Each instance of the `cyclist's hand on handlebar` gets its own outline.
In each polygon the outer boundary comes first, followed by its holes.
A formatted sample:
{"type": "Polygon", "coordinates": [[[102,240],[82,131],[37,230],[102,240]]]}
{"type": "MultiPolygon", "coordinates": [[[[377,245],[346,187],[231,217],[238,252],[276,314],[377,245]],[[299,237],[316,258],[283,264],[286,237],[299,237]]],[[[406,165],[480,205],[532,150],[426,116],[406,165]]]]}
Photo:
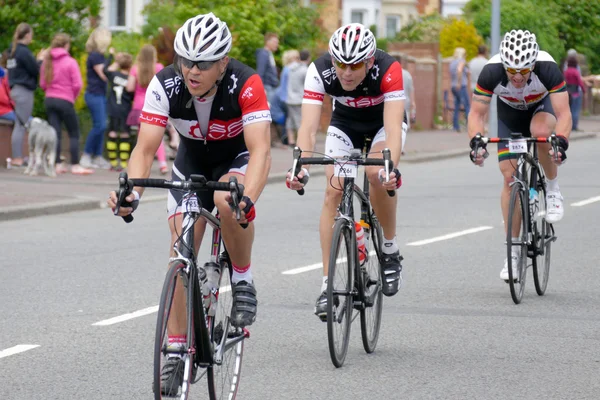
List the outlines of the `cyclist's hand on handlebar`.
{"type": "Polygon", "coordinates": [[[569,143],[567,138],[561,135],[557,135],[556,138],[557,144],[556,142],[557,155],[552,147],[549,151],[549,154],[553,162],[557,165],[561,165],[565,162],[567,158],[566,151],[569,147],[569,143]]]}
{"type": "Polygon", "coordinates": [[[389,191],[393,191],[399,188],[402,184],[401,174],[397,168],[395,168],[390,172],[389,177],[389,181],[387,182],[384,180],[386,179],[385,174],[385,169],[379,169],[379,179],[382,184],[383,188],[389,191]]]}
{"type": "Polygon", "coordinates": [[[469,154],[471,160],[475,165],[482,166],[485,160],[489,155],[486,148],[486,144],[481,140],[481,134],[477,134],[475,137],[471,138],[469,145],[470,145],[471,150],[469,154]]]}
{"type": "MultiPolygon", "coordinates": [[[[241,212],[240,215],[241,215],[239,221],[236,217],[235,211],[232,215],[232,218],[241,225],[247,225],[244,228],[251,222],[255,219],[256,213],[253,201],[247,196],[243,196],[239,201],[238,205],[241,212]]],[[[231,195],[226,196],[226,200],[233,208],[233,200],[231,195]]]]}
{"type": "Polygon", "coordinates": [[[303,188],[307,183],[309,179],[309,173],[306,168],[302,168],[300,172],[296,176],[292,178],[292,173],[291,168],[288,172],[286,176],[286,187],[292,190],[299,190],[303,188]]]}
{"type": "MultiPolygon", "coordinates": [[[[134,190],[134,191],[125,197],[125,201],[121,205],[119,211],[118,216],[125,216],[130,214],[138,208],[139,202],[140,197],[138,192],[134,190]]],[[[107,203],[108,207],[114,212],[117,204],[118,198],[116,191],[111,191],[108,198],[107,203]]]]}

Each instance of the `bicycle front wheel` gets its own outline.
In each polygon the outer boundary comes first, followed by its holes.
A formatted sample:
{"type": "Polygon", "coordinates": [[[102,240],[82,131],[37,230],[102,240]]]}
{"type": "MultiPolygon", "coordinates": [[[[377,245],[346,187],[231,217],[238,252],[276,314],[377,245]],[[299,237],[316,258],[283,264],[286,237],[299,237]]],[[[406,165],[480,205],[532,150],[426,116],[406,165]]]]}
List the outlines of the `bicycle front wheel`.
{"type": "Polygon", "coordinates": [[[521,302],[524,292],[526,278],[527,262],[527,241],[528,231],[527,227],[528,215],[528,203],[525,202],[525,196],[520,183],[515,183],[512,187],[510,199],[507,226],[507,256],[509,283],[511,296],[515,304],[519,304],[521,302]],[[513,226],[519,224],[519,235],[514,238],[512,234],[513,226]],[[512,254],[517,255],[516,260],[513,260],[512,254]]]}
{"type": "Polygon", "coordinates": [[[371,240],[367,242],[367,260],[363,266],[361,266],[363,298],[364,306],[360,311],[361,331],[361,335],[364,349],[368,353],[372,353],[375,349],[378,339],[380,330],[383,300],[382,287],[381,266],[380,266],[382,238],[382,230],[377,218],[374,215],[371,221],[371,240]]]}
{"type": "Polygon", "coordinates": [[[554,231],[552,226],[546,220],[546,214],[547,210],[546,203],[546,190],[543,183],[543,177],[539,175],[536,189],[539,197],[538,204],[538,209],[532,217],[533,237],[535,245],[534,247],[533,268],[534,283],[537,294],[540,296],[544,295],[548,282],[551,257],[551,246],[554,239],[554,231]]]}
{"type": "Polygon", "coordinates": [[[188,399],[190,386],[192,382],[193,364],[194,362],[192,352],[188,351],[194,338],[188,338],[183,342],[169,343],[168,327],[170,318],[172,326],[178,325],[185,327],[186,313],[175,313],[175,307],[185,307],[188,303],[185,298],[187,291],[184,282],[187,277],[184,272],[185,264],[179,261],[172,261],[169,266],[165,279],[160,300],[155,337],[154,360],[154,373],[153,388],[155,400],[169,399],[176,398],[182,400],[188,399]],[[163,373],[169,371],[170,379],[164,379],[163,373]]]}
{"type": "Polygon", "coordinates": [[[214,348],[213,365],[208,368],[208,387],[211,400],[232,400],[236,398],[240,382],[244,345],[244,340],[247,334],[246,330],[232,327],[229,322],[233,303],[231,288],[231,272],[228,261],[224,259],[221,263],[221,274],[219,290],[215,297],[216,305],[209,313],[209,322],[212,346],[214,348]]]}
{"type": "Polygon", "coordinates": [[[348,348],[352,318],[354,298],[353,293],[353,271],[357,246],[352,234],[354,226],[350,227],[344,219],[338,219],[334,226],[331,251],[329,263],[327,293],[327,326],[329,350],[332,362],[338,368],[343,365],[348,348]]]}

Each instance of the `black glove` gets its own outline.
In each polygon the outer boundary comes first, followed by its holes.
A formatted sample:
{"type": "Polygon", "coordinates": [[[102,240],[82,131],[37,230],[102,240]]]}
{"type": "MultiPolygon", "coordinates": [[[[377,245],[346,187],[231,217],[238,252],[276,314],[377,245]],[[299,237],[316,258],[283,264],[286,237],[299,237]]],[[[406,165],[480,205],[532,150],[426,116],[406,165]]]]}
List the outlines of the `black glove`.
{"type": "Polygon", "coordinates": [[[557,135],[556,138],[558,143],[557,144],[557,150],[559,154],[560,164],[563,164],[566,160],[567,159],[566,150],[568,149],[569,145],[568,139],[564,136],[560,135],[557,135]]]}
{"type": "Polygon", "coordinates": [[[245,206],[243,210],[245,214],[245,217],[248,223],[253,221],[255,218],[256,214],[254,204],[252,200],[247,196],[243,196],[240,201],[245,203],[245,206]]]}
{"type": "MultiPolygon", "coordinates": [[[[390,170],[390,175],[395,172],[396,184],[396,189],[400,188],[402,184],[401,174],[399,170],[395,167],[391,172],[390,170]]],[[[379,179],[381,183],[385,183],[385,169],[381,168],[379,172],[379,179]]]]}
{"type": "Polygon", "coordinates": [[[472,151],[468,153],[471,160],[475,165],[476,163],[476,158],[477,154],[475,154],[475,150],[483,149],[485,151],[482,156],[485,160],[489,155],[486,148],[487,144],[483,142],[482,137],[480,133],[477,134],[477,135],[472,138],[471,139],[469,145],[472,151]]]}

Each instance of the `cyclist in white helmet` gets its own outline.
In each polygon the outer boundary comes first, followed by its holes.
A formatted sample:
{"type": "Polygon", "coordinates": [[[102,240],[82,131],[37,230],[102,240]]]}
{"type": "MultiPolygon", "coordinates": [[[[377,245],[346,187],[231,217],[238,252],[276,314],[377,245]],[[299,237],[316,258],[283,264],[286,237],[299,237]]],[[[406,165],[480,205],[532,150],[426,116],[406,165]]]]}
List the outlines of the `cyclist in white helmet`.
{"type": "MultiPolygon", "coordinates": [[[[512,30],[505,34],[500,46],[499,53],[490,59],[480,74],[474,91],[472,105],[468,120],[468,129],[472,150],[478,143],[476,135],[484,131],[484,123],[492,94],[498,95],[497,109],[498,113],[498,137],[509,137],[512,132],[522,133],[526,136],[547,137],[555,131],[559,140],[559,154],[555,158],[549,144],[537,144],[539,151],[539,159],[545,171],[547,183],[547,211],[546,220],[550,223],[555,223],[561,220],[564,214],[563,199],[558,185],[557,166],[565,161],[571,127],[571,115],[566,85],[561,70],[551,56],[546,51],[540,51],[534,34],[526,30],[512,30]]],[[[509,207],[510,187],[515,169],[517,154],[510,154],[506,145],[498,145],[499,166],[504,179],[501,196],[502,214],[506,222],[509,207]]],[[[470,153],[471,160],[477,165],[483,165],[487,151],[483,150],[478,154],[470,153]]],[[[508,282],[508,263],[506,259],[500,277],[508,282]]],[[[517,266],[518,254],[513,253],[513,266],[517,266]]],[[[512,236],[518,236],[519,224],[514,224],[516,230],[512,236]]]]}
{"type": "MultiPolygon", "coordinates": [[[[376,48],[374,33],[361,24],[354,23],[339,27],[332,36],[329,43],[329,53],[322,56],[310,65],[307,72],[302,108],[302,119],[297,142],[302,151],[309,152],[314,150],[325,94],[332,96],[334,108],[326,137],[325,154],[334,157],[346,155],[354,148],[362,149],[366,136],[372,139],[371,152],[380,151],[387,147],[391,150],[391,156],[394,166],[398,165],[407,128],[404,110],[404,93],[401,66],[392,56],[376,48]]],[[[396,294],[401,283],[402,260],[396,238],[396,197],[389,197],[385,190],[395,190],[402,184],[397,167],[391,175],[389,183],[381,183],[379,178],[383,171],[378,167],[367,167],[371,200],[383,229],[383,292],[387,297],[396,294]]],[[[320,293],[316,303],[315,314],[325,322],[327,299],[326,293],[329,256],[334,218],[341,199],[341,186],[337,179],[331,179],[334,174],[334,166],[326,166],[327,183],[324,203],[320,220],[320,235],[324,273],[320,293]]],[[[308,169],[303,169],[295,178],[288,173],[285,184],[291,189],[298,190],[304,186],[298,179],[308,175],[308,169]]]]}
{"type": "MultiPolygon", "coordinates": [[[[239,327],[250,325],[255,320],[257,303],[251,265],[251,253],[254,235],[254,220],[256,214],[254,206],[266,184],[270,166],[270,126],[271,118],[263,84],[253,69],[228,56],[232,43],[232,37],[226,23],[211,13],[189,18],[177,32],[174,45],[176,54],[173,64],[159,72],[148,86],[137,142],[128,164],[128,175],[133,178],[146,178],[150,175],[154,157],[169,121],[180,135],[180,143],[172,171],[172,180],[189,179],[191,174],[201,174],[210,180],[227,181],[232,174],[246,187],[239,207],[243,210],[241,222],[236,221],[227,200],[228,192],[202,192],[197,195],[203,207],[210,211],[216,206],[220,214],[222,235],[233,266],[232,285],[233,299],[232,324],[239,327]],[[244,222],[250,224],[246,230],[241,227],[244,222]]],[[[182,233],[181,192],[171,191],[168,197],[167,208],[172,247],[178,233],[182,233]]],[[[166,365],[163,378],[181,384],[183,371],[178,364],[181,360],[176,358],[166,365]]],[[[169,323],[169,343],[175,346],[185,341],[186,327],[169,323]]],[[[133,203],[134,207],[121,208],[120,216],[134,212],[143,193],[143,188],[136,188],[127,200],[133,203]]],[[[195,225],[198,251],[206,223],[201,219],[195,225]]],[[[175,311],[174,320],[185,320],[185,307],[175,311]]],[[[108,203],[112,209],[116,204],[116,193],[111,191],[108,203]]],[[[165,389],[178,385],[164,384],[165,389]]]]}

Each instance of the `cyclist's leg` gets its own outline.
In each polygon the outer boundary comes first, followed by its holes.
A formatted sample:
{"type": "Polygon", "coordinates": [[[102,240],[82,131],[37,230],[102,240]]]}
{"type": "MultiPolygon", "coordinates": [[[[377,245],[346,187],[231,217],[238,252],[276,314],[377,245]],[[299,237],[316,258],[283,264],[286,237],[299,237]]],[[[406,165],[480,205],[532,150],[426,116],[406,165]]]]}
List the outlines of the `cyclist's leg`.
{"type": "MultiPolygon", "coordinates": [[[[387,192],[383,187],[379,179],[379,172],[382,167],[376,166],[371,167],[367,167],[367,175],[370,185],[370,200],[374,210],[380,222],[383,232],[382,254],[383,252],[382,266],[384,275],[383,286],[383,293],[387,296],[391,296],[397,293],[401,283],[402,258],[400,254],[396,236],[396,222],[397,196],[390,197],[387,192]]],[[[384,148],[389,147],[386,143],[384,130],[381,126],[373,138],[371,149],[372,154],[368,157],[377,158],[382,158],[381,152],[384,148]]],[[[402,134],[402,147],[404,147],[404,142],[406,137],[407,125],[407,121],[403,121],[402,134]]]]}
{"type": "MultiPolygon", "coordinates": [[[[227,200],[228,192],[216,191],[214,195],[214,201],[220,215],[222,236],[232,264],[233,306],[231,321],[234,326],[241,327],[251,325],[256,318],[257,300],[251,269],[251,254],[254,237],[254,223],[250,222],[245,230],[234,218],[233,213],[227,200]]],[[[249,153],[245,151],[236,156],[232,162],[228,162],[226,168],[220,171],[215,171],[213,177],[223,182],[227,182],[231,176],[235,176],[238,182],[243,185],[249,157],[249,153]]]]}

